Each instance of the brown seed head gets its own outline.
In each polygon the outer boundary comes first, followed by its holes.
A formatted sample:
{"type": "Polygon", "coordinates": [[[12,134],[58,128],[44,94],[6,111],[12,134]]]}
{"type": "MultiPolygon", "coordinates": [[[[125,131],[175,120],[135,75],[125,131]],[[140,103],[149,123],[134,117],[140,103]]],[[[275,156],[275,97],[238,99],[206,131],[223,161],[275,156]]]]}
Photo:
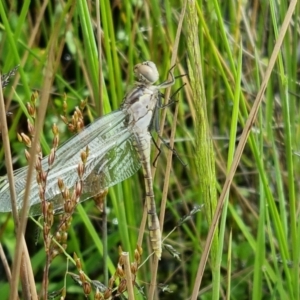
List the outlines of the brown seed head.
{"type": "Polygon", "coordinates": [[[104,299],[99,290],[98,291],[98,287],[95,292],[94,299],[97,300],[103,300],[104,299]]]}
{"type": "Polygon", "coordinates": [[[78,201],[77,195],[76,194],[76,190],[74,190],[73,189],[72,194],[70,199],[74,207],[75,205],[76,207],[76,205],[78,201]]]}
{"type": "Polygon", "coordinates": [[[73,124],[69,123],[68,122],[68,127],[69,131],[74,132],[75,130],[75,126],[73,124]]]}
{"type": "Polygon", "coordinates": [[[31,117],[35,118],[36,110],[35,106],[30,103],[26,103],[26,107],[28,112],[31,117]]]}
{"type": "Polygon", "coordinates": [[[124,293],[127,287],[126,283],[126,279],[123,279],[120,283],[118,287],[118,289],[117,289],[120,294],[124,293]]]}
{"type": "Polygon", "coordinates": [[[46,223],[44,223],[43,229],[43,233],[45,237],[49,235],[51,227],[50,229],[50,226],[46,223]]]}
{"type": "Polygon", "coordinates": [[[38,154],[41,159],[42,159],[43,156],[42,153],[40,144],[38,143],[36,147],[37,154],[38,154]]]}
{"type": "Polygon", "coordinates": [[[140,255],[141,257],[143,253],[143,250],[141,246],[137,245],[137,248],[136,248],[138,251],[140,255]]]}
{"type": "Polygon", "coordinates": [[[78,258],[76,254],[74,252],[74,257],[76,265],[77,270],[79,271],[83,270],[82,269],[80,258],[78,258]],[[76,255],[76,259],[75,260],[75,255],[76,255]]]}
{"type": "Polygon", "coordinates": [[[70,193],[68,188],[65,188],[62,192],[63,199],[67,201],[70,199],[70,193]]]}
{"type": "Polygon", "coordinates": [[[62,236],[61,234],[62,238],[61,239],[63,243],[66,243],[68,238],[68,233],[66,232],[62,232],[62,236]]]}
{"type": "Polygon", "coordinates": [[[122,267],[121,268],[120,264],[118,264],[116,271],[117,276],[121,278],[125,277],[124,276],[124,271],[122,267]]]}
{"type": "Polygon", "coordinates": [[[42,205],[42,210],[43,216],[44,216],[48,215],[48,211],[50,206],[50,203],[48,201],[44,201],[40,204],[42,205]]]}
{"type": "Polygon", "coordinates": [[[36,100],[38,96],[38,95],[36,91],[32,93],[31,96],[30,102],[34,104],[35,104],[36,100]]]}
{"type": "Polygon", "coordinates": [[[77,123],[77,132],[83,131],[82,130],[84,127],[84,123],[82,119],[80,119],[77,123]]]}
{"type": "Polygon", "coordinates": [[[32,138],[34,136],[35,132],[34,126],[33,125],[29,119],[27,119],[27,124],[28,130],[32,138]]]}
{"type": "Polygon", "coordinates": [[[73,257],[75,261],[76,265],[76,266],[79,271],[82,270],[82,267],[80,259],[74,251],[73,257]]]}
{"type": "Polygon", "coordinates": [[[83,163],[84,165],[86,163],[87,157],[87,152],[85,151],[81,151],[80,156],[81,156],[81,160],[83,163]]]}
{"type": "Polygon", "coordinates": [[[86,278],[84,273],[81,269],[79,272],[79,276],[80,280],[82,283],[86,282],[86,278]]]}
{"type": "Polygon", "coordinates": [[[61,232],[59,231],[58,230],[55,234],[55,238],[57,242],[61,243],[61,232]]]}
{"type": "Polygon", "coordinates": [[[83,182],[79,181],[77,182],[76,183],[76,188],[75,189],[77,198],[78,197],[80,197],[82,193],[82,186],[83,188],[82,183],[83,182]]]}
{"type": "Polygon", "coordinates": [[[65,213],[70,214],[74,211],[73,210],[74,207],[71,201],[70,200],[66,200],[64,204],[64,209],[65,213]]]}
{"type": "Polygon", "coordinates": [[[138,270],[138,267],[136,262],[132,262],[134,263],[131,263],[131,272],[133,275],[137,275],[136,274],[138,270]]]}
{"type": "Polygon", "coordinates": [[[111,290],[112,289],[115,281],[116,280],[114,276],[113,276],[109,279],[108,286],[111,290]]]}
{"type": "Polygon", "coordinates": [[[136,248],[134,251],[134,258],[137,263],[140,264],[140,261],[141,257],[139,252],[136,248]]]}
{"type": "Polygon", "coordinates": [[[61,232],[66,232],[68,229],[68,227],[64,219],[63,218],[61,219],[60,228],[61,232]]]}
{"type": "Polygon", "coordinates": [[[112,294],[112,290],[111,289],[107,289],[104,293],[103,297],[104,295],[104,299],[109,299],[110,298],[112,294]]]}
{"type": "Polygon", "coordinates": [[[63,180],[60,178],[58,178],[58,186],[61,192],[64,190],[65,186],[63,180]]]}
{"type": "Polygon", "coordinates": [[[53,260],[56,256],[60,254],[60,252],[58,251],[59,250],[53,249],[50,256],[51,256],[50,259],[53,260]]]}
{"type": "Polygon", "coordinates": [[[72,222],[72,218],[70,215],[66,220],[65,224],[66,228],[65,232],[66,231],[70,228],[72,222]]]}
{"type": "Polygon", "coordinates": [[[44,198],[44,192],[45,192],[44,188],[40,185],[39,186],[39,197],[42,201],[44,198]]]}
{"type": "Polygon", "coordinates": [[[47,179],[48,173],[47,171],[43,171],[42,169],[41,174],[41,176],[42,182],[46,183],[47,179]]]}
{"type": "Polygon", "coordinates": [[[23,141],[26,146],[26,147],[30,148],[31,146],[31,140],[26,134],[22,133],[21,132],[22,139],[23,141]]]}
{"type": "Polygon", "coordinates": [[[77,172],[80,179],[83,177],[85,169],[84,166],[83,162],[80,162],[78,163],[77,172]]]}
{"type": "Polygon", "coordinates": [[[47,222],[51,228],[53,224],[54,223],[54,219],[53,210],[50,209],[50,206],[48,209],[48,210],[47,222]]]}
{"type": "Polygon", "coordinates": [[[52,131],[54,135],[54,136],[58,135],[58,128],[56,124],[54,123],[52,126],[52,131]]]}
{"type": "Polygon", "coordinates": [[[120,255],[119,260],[118,262],[120,266],[123,266],[124,264],[124,256],[122,255],[120,255]]]}
{"type": "Polygon", "coordinates": [[[51,167],[55,159],[55,150],[53,147],[50,151],[50,153],[48,157],[48,163],[49,167],[51,167]]]}
{"type": "Polygon", "coordinates": [[[29,152],[26,148],[25,150],[25,157],[28,162],[30,161],[30,157],[31,157],[29,152]]]}
{"type": "Polygon", "coordinates": [[[36,171],[41,172],[42,170],[41,161],[39,157],[37,156],[36,155],[35,166],[36,171]]]}
{"type": "Polygon", "coordinates": [[[22,137],[18,132],[17,134],[17,138],[19,142],[22,142],[22,137]]]}
{"type": "Polygon", "coordinates": [[[53,141],[53,148],[57,149],[56,148],[58,147],[59,143],[59,135],[55,135],[57,136],[54,136],[53,141]]]}
{"type": "Polygon", "coordinates": [[[79,108],[79,106],[78,108],[76,105],[75,110],[77,114],[78,118],[83,118],[82,112],[79,108]]]}
{"type": "Polygon", "coordinates": [[[77,123],[78,119],[78,114],[76,110],[75,111],[73,114],[72,119],[72,123],[75,124],[77,123]]]}
{"type": "Polygon", "coordinates": [[[86,282],[83,283],[83,289],[86,296],[90,294],[91,292],[91,287],[90,283],[86,281],[86,282]]]}

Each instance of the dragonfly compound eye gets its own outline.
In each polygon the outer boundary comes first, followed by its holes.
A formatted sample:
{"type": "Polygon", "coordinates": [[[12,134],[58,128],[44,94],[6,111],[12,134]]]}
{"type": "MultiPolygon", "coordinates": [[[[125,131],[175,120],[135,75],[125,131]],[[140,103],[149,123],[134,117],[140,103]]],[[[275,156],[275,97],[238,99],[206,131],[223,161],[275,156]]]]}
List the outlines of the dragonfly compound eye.
{"type": "Polygon", "coordinates": [[[154,63],[150,61],[147,61],[140,64],[137,64],[134,68],[134,72],[140,82],[145,83],[149,83],[151,84],[155,82],[159,79],[159,75],[155,64],[154,63]]]}

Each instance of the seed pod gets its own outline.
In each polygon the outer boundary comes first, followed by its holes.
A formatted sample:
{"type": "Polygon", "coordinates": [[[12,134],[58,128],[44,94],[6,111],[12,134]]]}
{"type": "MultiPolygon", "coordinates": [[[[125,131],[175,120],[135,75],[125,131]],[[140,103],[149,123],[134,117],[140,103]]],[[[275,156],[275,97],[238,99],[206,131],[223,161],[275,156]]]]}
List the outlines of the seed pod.
{"type": "Polygon", "coordinates": [[[45,192],[43,187],[40,185],[39,186],[39,195],[40,199],[44,199],[44,192],[45,192]]]}
{"type": "Polygon", "coordinates": [[[95,292],[94,299],[97,300],[103,300],[104,299],[99,290],[98,291],[98,287],[95,292]]]}
{"type": "Polygon", "coordinates": [[[22,139],[26,146],[29,148],[31,147],[31,140],[26,134],[22,133],[21,132],[22,139]]]}
{"type": "Polygon", "coordinates": [[[138,270],[137,264],[135,261],[133,264],[132,262],[130,269],[131,267],[131,272],[133,275],[137,275],[136,274],[138,270]]]}
{"type": "Polygon", "coordinates": [[[48,157],[48,163],[49,167],[51,167],[55,159],[55,150],[52,148],[48,157]]]}
{"type": "Polygon", "coordinates": [[[125,291],[127,287],[126,281],[124,278],[120,283],[118,287],[118,292],[121,294],[125,291]]]}
{"type": "Polygon", "coordinates": [[[55,150],[58,146],[59,142],[59,137],[57,134],[55,137],[54,135],[53,142],[53,148],[55,148],[55,150]]]}
{"type": "Polygon", "coordinates": [[[62,195],[65,200],[68,200],[70,197],[70,193],[68,188],[66,188],[62,191],[62,195]]]}
{"type": "Polygon", "coordinates": [[[84,273],[81,269],[79,272],[80,281],[83,283],[86,282],[86,278],[84,273]]]}
{"type": "Polygon", "coordinates": [[[30,116],[34,118],[35,116],[36,111],[35,106],[30,103],[26,103],[26,107],[28,112],[30,116]]]}
{"type": "Polygon", "coordinates": [[[34,131],[34,126],[33,125],[29,119],[27,119],[27,124],[28,130],[31,136],[34,136],[35,130],[34,131]]]}
{"type": "Polygon", "coordinates": [[[139,245],[138,244],[136,249],[138,250],[138,251],[141,257],[142,253],[143,255],[143,250],[141,246],[139,245]]]}
{"type": "Polygon", "coordinates": [[[140,264],[140,260],[141,256],[138,250],[136,248],[134,251],[134,258],[137,263],[140,264]]]}
{"type": "Polygon", "coordinates": [[[68,122],[68,127],[69,131],[74,132],[75,128],[75,126],[73,124],[69,123],[68,122]]]}
{"type": "Polygon", "coordinates": [[[64,205],[64,209],[65,213],[69,214],[72,213],[73,209],[73,205],[71,201],[70,200],[66,200],[68,201],[65,201],[64,205]]]}
{"type": "Polygon", "coordinates": [[[75,189],[76,193],[76,197],[80,197],[82,193],[83,187],[82,183],[83,182],[79,181],[76,183],[76,187],[75,189]]]}
{"type": "Polygon", "coordinates": [[[56,256],[60,254],[59,251],[55,249],[56,250],[52,250],[51,255],[51,260],[53,260],[56,256]]]}
{"type": "Polygon", "coordinates": [[[61,241],[61,234],[58,230],[55,235],[55,237],[56,241],[60,243],[61,241]]]}
{"type": "Polygon", "coordinates": [[[54,135],[57,135],[58,133],[58,128],[56,124],[54,123],[52,127],[52,131],[54,135]]]}
{"type": "Polygon", "coordinates": [[[63,180],[60,178],[58,178],[58,186],[61,192],[63,191],[65,186],[63,180]]]}
{"type": "Polygon", "coordinates": [[[117,276],[121,278],[124,277],[124,271],[120,264],[118,264],[116,271],[117,276]]]}
{"type": "Polygon", "coordinates": [[[104,299],[109,299],[111,297],[112,293],[111,289],[107,289],[104,293],[103,297],[104,295],[104,299]]]}
{"type": "Polygon", "coordinates": [[[22,137],[18,132],[17,134],[17,138],[19,142],[22,142],[22,137]]]}
{"type": "Polygon", "coordinates": [[[62,115],[60,117],[65,124],[67,125],[68,123],[68,121],[66,117],[62,115]]]}
{"type": "Polygon", "coordinates": [[[28,162],[30,161],[30,154],[28,150],[26,148],[25,151],[25,157],[28,162]]]}
{"type": "Polygon", "coordinates": [[[84,165],[82,162],[79,162],[78,164],[77,171],[79,178],[82,178],[84,174],[84,168],[85,170],[84,165]]]}
{"type": "Polygon", "coordinates": [[[83,288],[85,295],[86,296],[90,294],[91,292],[91,286],[89,282],[84,282],[83,284],[83,288]]]}
{"type": "Polygon", "coordinates": [[[44,222],[43,230],[44,236],[48,236],[50,231],[50,227],[45,223],[44,222]]]}
{"type": "Polygon", "coordinates": [[[113,288],[114,283],[116,279],[115,278],[113,275],[109,280],[108,285],[109,288],[113,288]]]}
{"type": "Polygon", "coordinates": [[[48,172],[44,171],[42,171],[41,174],[41,179],[43,183],[46,183],[48,174],[48,172]]]}
{"type": "Polygon", "coordinates": [[[77,197],[76,192],[74,189],[72,192],[71,198],[70,198],[73,205],[74,206],[76,206],[77,202],[77,197]]]}
{"type": "Polygon", "coordinates": [[[61,235],[61,239],[62,243],[66,243],[68,238],[68,233],[67,232],[63,232],[61,235]]]}

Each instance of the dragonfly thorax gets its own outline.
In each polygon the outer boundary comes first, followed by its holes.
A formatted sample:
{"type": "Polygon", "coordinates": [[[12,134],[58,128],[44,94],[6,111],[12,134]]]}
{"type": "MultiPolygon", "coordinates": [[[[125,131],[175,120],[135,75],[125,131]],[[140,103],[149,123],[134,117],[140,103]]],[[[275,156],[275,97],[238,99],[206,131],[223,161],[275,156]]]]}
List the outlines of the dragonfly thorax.
{"type": "Polygon", "coordinates": [[[131,93],[126,97],[122,107],[124,111],[128,114],[129,119],[128,120],[128,126],[131,127],[132,132],[139,133],[144,133],[148,131],[153,117],[153,113],[156,108],[157,102],[157,90],[154,90],[145,86],[137,86],[136,88],[137,92],[131,93]]]}

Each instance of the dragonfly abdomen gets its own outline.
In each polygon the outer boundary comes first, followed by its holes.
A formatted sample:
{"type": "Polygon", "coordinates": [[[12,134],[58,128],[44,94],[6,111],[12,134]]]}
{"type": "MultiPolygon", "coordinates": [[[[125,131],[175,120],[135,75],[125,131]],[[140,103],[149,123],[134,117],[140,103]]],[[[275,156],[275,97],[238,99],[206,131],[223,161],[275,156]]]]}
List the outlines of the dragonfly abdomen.
{"type": "Polygon", "coordinates": [[[144,134],[136,135],[135,143],[135,147],[139,157],[142,167],[145,185],[146,195],[145,199],[147,208],[148,218],[148,227],[150,238],[151,243],[153,250],[160,260],[162,251],[161,232],[159,221],[157,216],[155,200],[153,188],[153,181],[151,171],[150,154],[151,140],[151,136],[148,132],[144,134]]]}

